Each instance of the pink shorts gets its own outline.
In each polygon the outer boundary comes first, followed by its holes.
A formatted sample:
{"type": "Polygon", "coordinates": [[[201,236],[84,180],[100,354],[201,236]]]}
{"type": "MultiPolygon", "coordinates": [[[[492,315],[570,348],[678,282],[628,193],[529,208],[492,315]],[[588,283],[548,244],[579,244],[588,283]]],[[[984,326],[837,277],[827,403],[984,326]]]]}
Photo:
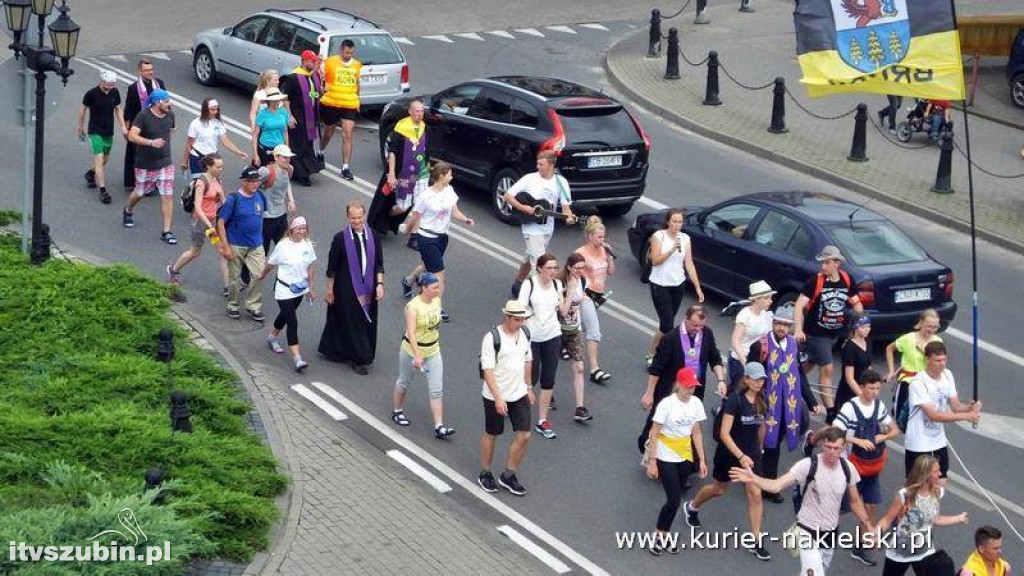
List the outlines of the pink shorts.
{"type": "Polygon", "coordinates": [[[158,169],[149,170],[147,169],[135,168],[134,172],[135,176],[135,188],[134,193],[140,197],[144,196],[149,192],[151,188],[155,188],[160,196],[173,196],[174,192],[173,186],[174,182],[174,164],[158,169]]]}

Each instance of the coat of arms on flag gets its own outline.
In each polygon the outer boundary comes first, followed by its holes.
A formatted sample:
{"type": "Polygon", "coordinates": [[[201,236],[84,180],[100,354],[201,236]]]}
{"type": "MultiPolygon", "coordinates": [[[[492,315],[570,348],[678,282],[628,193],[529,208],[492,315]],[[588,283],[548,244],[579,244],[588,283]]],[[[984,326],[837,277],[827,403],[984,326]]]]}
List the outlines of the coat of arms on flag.
{"type": "Polygon", "coordinates": [[[831,0],[835,23],[837,46],[839,54],[846,63],[862,72],[873,72],[892,64],[902,62],[910,43],[911,36],[906,4],[906,0],[831,0]]]}

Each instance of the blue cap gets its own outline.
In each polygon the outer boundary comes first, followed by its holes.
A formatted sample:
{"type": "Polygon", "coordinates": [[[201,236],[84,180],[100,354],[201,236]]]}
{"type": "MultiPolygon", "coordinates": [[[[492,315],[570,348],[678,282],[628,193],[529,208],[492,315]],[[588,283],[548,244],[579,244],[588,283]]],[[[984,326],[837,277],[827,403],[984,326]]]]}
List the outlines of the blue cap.
{"type": "Polygon", "coordinates": [[[417,283],[421,286],[426,286],[440,282],[438,278],[434,273],[428,272],[424,272],[418,277],[417,283]]]}
{"type": "Polygon", "coordinates": [[[154,89],[150,94],[147,103],[148,103],[147,107],[150,107],[154,104],[162,101],[166,101],[170,99],[168,92],[162,89],[154,89]]]}

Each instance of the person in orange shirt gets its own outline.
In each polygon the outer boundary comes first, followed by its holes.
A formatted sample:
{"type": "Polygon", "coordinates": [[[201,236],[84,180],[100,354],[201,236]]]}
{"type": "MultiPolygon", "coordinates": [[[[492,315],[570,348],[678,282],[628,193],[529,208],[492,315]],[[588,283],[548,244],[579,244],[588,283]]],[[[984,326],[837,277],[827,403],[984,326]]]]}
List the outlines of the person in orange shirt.
{"type": "Polygon", "coordinates": [[[328,58],[324,63],[325,91],[320,100],[320,111],[321,119],[325,126],[320,145],[321,155],[327,149],[336,127],[340,122],[342,129],[343,139],[341,176],[349,181],[354,179],[350,166],[353,146],[353,133],[356,119],[359,113],[359,94],[362,63],[354,58],[355,45],[352,40],[346,39],[342,41],[340,54],[328,58]]]}

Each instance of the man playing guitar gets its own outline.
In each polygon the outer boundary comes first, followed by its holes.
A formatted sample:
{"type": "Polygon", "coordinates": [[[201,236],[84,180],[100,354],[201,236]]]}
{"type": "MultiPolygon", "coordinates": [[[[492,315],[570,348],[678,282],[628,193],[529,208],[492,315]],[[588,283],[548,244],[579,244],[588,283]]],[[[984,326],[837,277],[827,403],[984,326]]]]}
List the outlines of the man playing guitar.
{"type": "Polygon", "coordinates": [[[571,196],[567,180],[560,175],[555,174],[556,154],[549,150],[544,150],[537,154],[537,172],[525,175],[506,191],[505,200],[511,208],[520,214],[522,222],[521,228],[525,243],[530,269],[534,266],[538,258],[546,252],[554,229],[554,220],[547,216],[560,212],[555,218],[564,219],[569,226],[575,225],[577,219],[571,210],[571,196]]]}

